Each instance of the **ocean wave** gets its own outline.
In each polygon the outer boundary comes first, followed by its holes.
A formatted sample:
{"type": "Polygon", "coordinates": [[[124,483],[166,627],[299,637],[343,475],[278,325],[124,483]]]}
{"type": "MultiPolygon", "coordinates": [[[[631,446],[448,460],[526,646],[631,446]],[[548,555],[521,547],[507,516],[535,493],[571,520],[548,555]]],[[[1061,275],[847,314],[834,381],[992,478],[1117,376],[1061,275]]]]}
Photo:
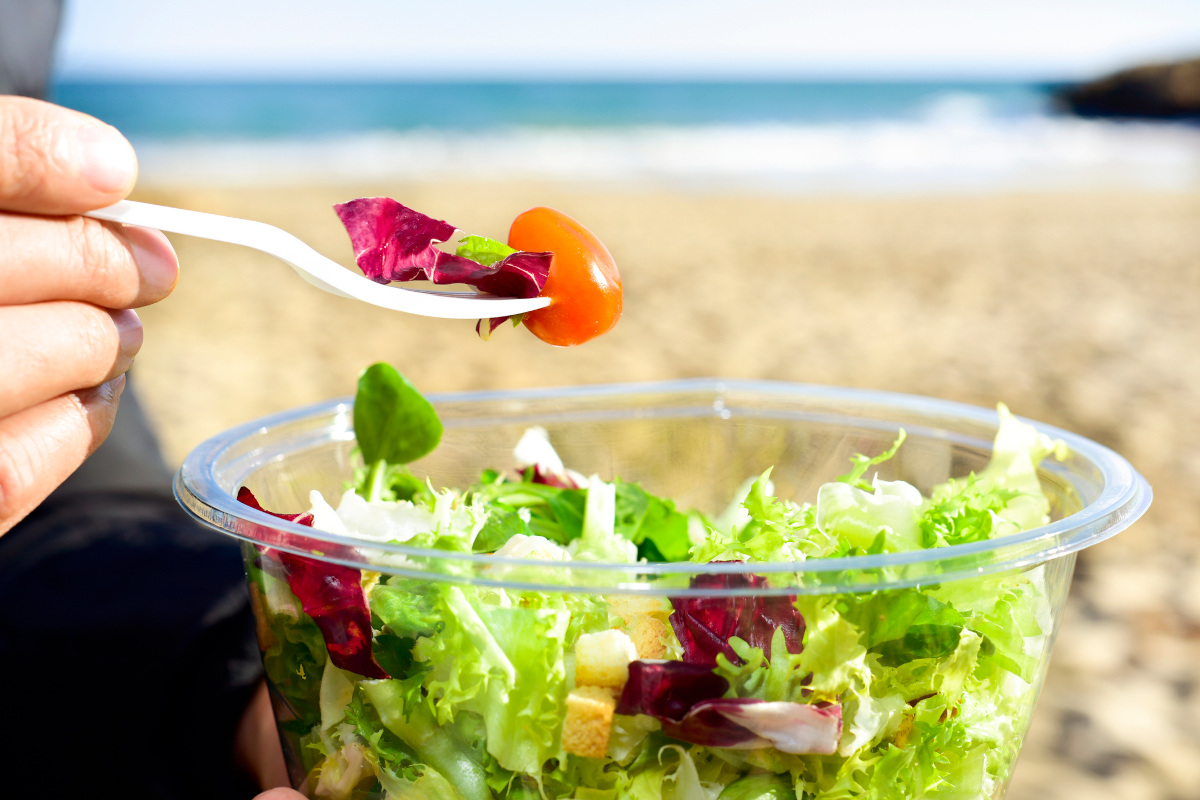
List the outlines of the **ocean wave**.
{"type": "Polygon", "coordinates": [[[603,127],[512,127],[485,133],[426,129],[339,135],[321,138],[136,140],[145,182],[238,185],[322,181],[538,180],[788,192],[874,192],[1122,187],[1181,189],[1200,187],[1200,128],[1181,124],[1123,123],[1041,115],[999,119],[971,94],[946,94],[917,119],[813,124],[774,123],[603,127]]]}

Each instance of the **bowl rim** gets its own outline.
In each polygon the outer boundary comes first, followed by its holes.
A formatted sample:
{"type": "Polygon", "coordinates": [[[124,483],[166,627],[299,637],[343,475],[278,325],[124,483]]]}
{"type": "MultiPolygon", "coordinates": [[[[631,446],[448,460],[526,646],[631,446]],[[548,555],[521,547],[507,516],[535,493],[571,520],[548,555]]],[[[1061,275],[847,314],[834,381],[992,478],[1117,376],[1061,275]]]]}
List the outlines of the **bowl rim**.
{"type": "MultiPolygon", "coordinates": [[[[190,452],[175,475],[174,496],[189,515],[209,527],[253,543],[264,529],[286,533],[287,541],[269,546],[343,565],[398,574],[412,574],[403,568],[391,569],[375,561],[322,555],[321,545],[336,545],[393,557],[456,562],[474,569],[493,567],[521,567],[617,576],[695,576],[709,574],[855,574],[915,565],[947,564],[933,579],[889,582],[885,588],[949,581],[960,577],[1028,567],[1081,550],[1124,530],[1144,513],[1153,499],[1150,486],[1128,461],[1107,447],[1079,435],[1022,417],[1018,418],[1051,437],[1064,441],[1073,454],[1088,460],[1103,478],[1103,488],[1092,502],[1072,514],[1037,528],[984,541],[897,553],[814,559],[797,562],[661,562],[632,564],[608,562],[548,561],[410,547],[401,544],[368,542],[299,525],[243,505],[219,484],[213,469],[221,456],[244,438],[302,420],[350,412],[354,398],[342,397],[271,414],[240,424],[206,440],[190,452]]],[[[662,395],[746,393],[811,398],[822,402],[838,401],[850,407],[840,418],[853,419],[854,408],[881,407],[927,416],[940,415],[995,427],[998,423],[998,411],[954,401],[896,392],[780,381],[708,378],[429,394],[427,398],[435,405],[524,400],[595,398],[623,395],[662,395]]],[[[569,591],[563,584],[520,583],[521,588],[569,591]]],[[[510,586],[512,581],[471,579],[464,582],[510,586]]],[[[770,593],[805,591],[801,586],[773,588],[770,593]]],[[[646,588],[621,582],[618,591],[646,588]]],[[[667,594],[678,595],[687,593],[672,589],[667,594]]],[[[416,573],[428,577],[428,569],[416,573]]]]}

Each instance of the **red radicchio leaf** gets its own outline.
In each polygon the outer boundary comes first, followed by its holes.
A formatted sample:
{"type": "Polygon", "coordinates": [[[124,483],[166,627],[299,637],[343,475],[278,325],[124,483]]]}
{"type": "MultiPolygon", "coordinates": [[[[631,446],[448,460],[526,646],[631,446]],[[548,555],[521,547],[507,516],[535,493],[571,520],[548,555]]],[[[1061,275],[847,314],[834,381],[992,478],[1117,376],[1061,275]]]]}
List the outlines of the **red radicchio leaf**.
{"type": "MultiPolygon", "coordinates": [[[[322,633],[330,659],[337,666],[368,678],[385,679],[390,677],[375,660],[372,651],[372,632],[370,612],[361,583],[361,572],[356,569],[282,551],[263,550],[265,554],[278,558],[285,566],[290,589],[301,602],[302,610],[312,618],[322,633]]],[[[268,511],[261,506],[251,491],[244,486],[239,489],[237,498],[241,503],[277,517],[311,527],[313,523],[312,514],[284,514],[268,511]]]]}
{"type": "Polygon", "coordinates": [[[483,341],[488,341],[497,328],[505,322],[512,318],[505,316],[478,320],[476,324],[476,332],[483,341]]]}
{"type": "MultiPolygon", "coordinates": [[[[685,662],[715,667],[717,653],[724,653],[731,663],[739,666],[742,662],[729,643],[730,637],[737,636],[770,657],[771,639],[776,629],[783,630],[788,651],[795,654],[802,650],[804,619],[794,605],[795,597],[781,596],[735,596],[671,598],[674,610],[669,619],[683,649],[683,658],[685,662]]],[[[765,585],[766,579],[760,576],[735,573],[719,573],[695,576],[690,583],[691,589],[750,590],[765,585]]]]}
{"type": "Polygon", "coordinates": [[[300,600],[304,613],[310,615],[321,631],[331,660],[336,666],[368,678],[385,679],[390,677],[375,660],[372,651],[372,632],[370,612],[361,584],[361,573],[354,569],[280,551],[279,556],[287,568],[289,586],[300,600]]]}
{"type": "Polygon", "coordinates": [[[540,464],[534,464],[531,482],[537,484],[542,484],[556,488],[567,489],[578,489],[583,488],[583,484],[567,470],[560,472],[553,471],[540,464]]]}
{"type": "MultiPolygon", "coordinates": [[[[457,228],[446,222],[437,220],[406,207],[391,198],[360,198],[334,207],[350,237],[358,266],[368,278],[383,284],[395,281],[429,280],[435,284],[467,284],[494,295],[526,298],[537,297],[546,283],[552,258],[552,253],[517,252],[492,265],[485,265],[470,259],[444,252],[434,245],[450,239],[457,228]]],[[[492,324],[492,329],[505,319],[499,318],[492,324]]]]}
{"type": "Polygon", "coordinates": [[[738,749],[757,749],[773,747],[785,753],[800,754],[831,754],[836,753],[842,730],[841,705],[818,706],[791,702],[771,702],[747,698],[718,698],[699,702],[678,722],[664,720],[662,729],[664,733],[680,740],[704,746],[738,749]]]}
{"type": "Polygon", "coordinates": [[[448,241],[456,228],[446,222],[436,220],[407,208],[391,198],[361,198],[333,206],[349,235],[358,264],[366,276],[380,283],[412,280],[422,277],[436,266],[439,252],[432,243],[448,241]]]}
{"type": "Polygon", "coordinates": [[[704,665],[673,661],[637,660],[629,664],[629,675],[615,712],[624,715],[645,714],[660,719],[664,733],[679,740],[704,746],[740,749],[776,748],[783,752],[833,754],[842,735],[841,705],[809,705],[791,702],[771,702],[749,698],[723,698],[729,687],[728,681],[704,665]]]}
{"type": "Polygon", "coordinates": [[[440,255],[433,271],[429,273],[429,279],[436,284],[446,284],[459,283],[472,285],[481,290],[498,296],[528,298],[538,296],[547,279],[552,255],[548,252],[536,253],[519,251],[490,266],[486,266],[467,258],[438,251],[440,255]]]}
{"type": "Polygon", "coordinates": [[[616,713],[625,715],[646,714],[662,720],[681,721],[692,707],[702,701],[721,697],[729,688],[728,681],[706,666],[676,661],[635,660],[629,664],[629,676],[619,700],[616,713]]]}

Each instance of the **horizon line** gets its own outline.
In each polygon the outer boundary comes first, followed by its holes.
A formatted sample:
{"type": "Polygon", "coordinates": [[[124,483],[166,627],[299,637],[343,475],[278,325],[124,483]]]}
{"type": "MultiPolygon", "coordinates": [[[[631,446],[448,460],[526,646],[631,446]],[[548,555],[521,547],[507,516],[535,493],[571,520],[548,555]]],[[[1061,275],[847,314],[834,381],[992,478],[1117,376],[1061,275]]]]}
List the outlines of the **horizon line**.
{"type": "Polygon", "coordinates": [[[839,84],[1018,83],[1037,85],[1073,84],[1091,79],[1052,71],[999,73],[974,71],[898,74],[894,71],[874,72],[802,72],[782,74],[585,74],[566,76],[548,76],[536,74],[488,75],[468,74],[352,75],[332,75],[327,73],[273,74],[176,73],[172,74],[131,72],[85,73],[61,73],[52,76],[51,84],[101,84],[112,83],[160,85],[195,84],[224,85],[297,85],[476,84],[480,85],[529,84],[561,85],[570,84],[755,84],[816,83],[839,84]]]}

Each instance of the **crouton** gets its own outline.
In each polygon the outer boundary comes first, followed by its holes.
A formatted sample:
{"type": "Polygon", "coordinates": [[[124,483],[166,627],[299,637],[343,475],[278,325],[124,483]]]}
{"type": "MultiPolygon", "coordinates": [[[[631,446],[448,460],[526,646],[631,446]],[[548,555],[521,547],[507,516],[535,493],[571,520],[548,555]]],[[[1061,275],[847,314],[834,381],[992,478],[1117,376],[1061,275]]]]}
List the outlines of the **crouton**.
{"type": "Polygon", "coordinates": [[[621,689],[628,679],[628,664],[638,658],[638,651],[628,634],[618,630],[609,630],[598,633],[581,635],[575,645],[575,681],[577,686],[592,686],[621,689]]]}
{"type": "Polygon", "coordinates": [[[641,615],[654,617],[665,623],[672,612],[672,607],[669,600],[661,596],[628,595],[613,595],[608,597],[609,609],[611,615],[621,619],[628,624],[630,617],[641,615]]]}
{"type": "Polygon", "coordinates": [[[567,709],[561,740],[562,748],[567,752],[590,758],[603,758],[607,752],[616,701],[613,691],[602,687],[584,686],[572,690],[568,695],[566,703],[567,709]]]}
{"type": "Polygon", "coordinates": [[[644,659],[661,659],[665,657],[667,650],[666,642],[671,640],[671,628],[658,618],[645,615],[636,615],[627,619],[628,631],[630,638],[634,644],[639,658],[644,659]]]}

